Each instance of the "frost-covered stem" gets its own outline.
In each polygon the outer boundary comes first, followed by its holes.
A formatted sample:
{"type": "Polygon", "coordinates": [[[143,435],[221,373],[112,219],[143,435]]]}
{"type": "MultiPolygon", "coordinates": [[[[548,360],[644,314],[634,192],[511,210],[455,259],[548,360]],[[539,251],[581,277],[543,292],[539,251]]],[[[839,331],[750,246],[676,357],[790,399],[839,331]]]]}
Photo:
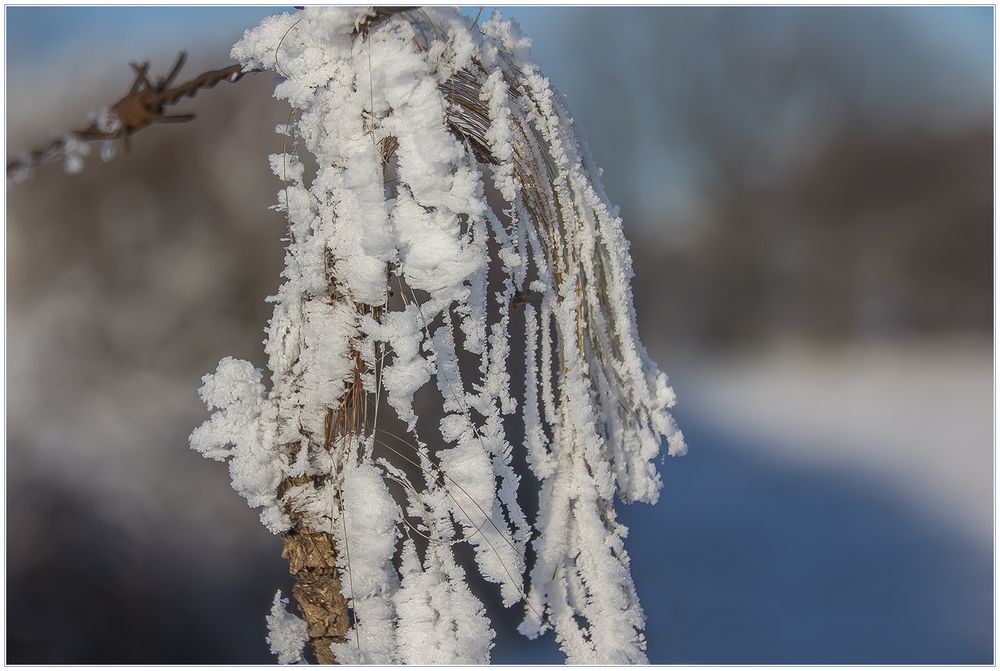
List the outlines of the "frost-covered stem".
{"type": "MultiPolygon", "coordinates": [[[[345,643],[351,622],[349,607],[340,577],[347,567],[347,577],[351,579],[349,548],[345,546],[344,556],[339,556],[333,528],[322,529],[315,519],[295,507],[295,498],[284,496],[291,490],[306,487],[314,491],[331,491],[329,480],[334,482],[336,512],[341,522],[345,522],[342,479],[345,454],[335,452],[357,443],[368,432],[366,394],[362,379],[366,366],[360,353],[356,351],[353,356],[354,367],[350,386],[343,394],[336,408],[327,408],[322,433],[318,439],[290,445],[288,455],[290,461],[299,461],[308,455],[300,455],[300,450],[319,450],[322,455],[314,455],[309,461],[329,460],[332,467],[329,473],[305,474],[285,477],[278,489],[278,498],[285,501],[284,508],[291,526],[283,535],[283,556],[289,563],[289,569],[294,581],[292,595],[299,613],[306,623],[310,646],[316,661],[321,664],[335,664],[338,660],[332,649],[332,644],[345,643]]],[[[351,304],[330,285],[326,299],[330,304],[339,303],[348,311],[358,311],[358,306],[351,304]]]]}
{"type": "MultiPolygon", "coordinates": [[[[289,569],[294,581],[292,594],[298,611],[306,623],[309,641],[316,663],[335,665],[338,661],[332,645],[345,643],[349,627],[349,607],[340,577],[346,567],[349,580],[352,572],[347,566],[338,567],[338,559],[344,564],[349,563],[349,548],[345,546],[344,557],[338,558],[336,541],[330,530],[316,530],[307,516],[295,510],[291,502],[284,506],[292,526],[283,536],[283,556],[289,563],[289,569]]],[[[359,352],[353,352],[354,368],[351,386],[343,395],[337,408],[327,408],[321,448],[335,464],[343,465],[343,455],[332,454],[336,446],[346,446],[366,433],[367,402],[362,380],[365,364],[359,352]]],[[[317,490],[323,489],[331,474],[287,476],[278,490],[279,500],[291,488],[308,484],[317,490]]],[[[365,32],[382,21],[406,8],[378,8],[355,28],[357,32],[365,32]]],[[[328,281],[327,299],[330,304],[339,303],[357,313],[358,306],[351,304],[338,289],[335,278],[328,281]]],[[[338,483],[336,493],[340,520],[345,521],[342,483],[338,483]]],[[[303,444],[296,444],[291,447],[290,460],[295,461],[303,444]]]]}
{"type": "Polygon", "coordinates": [[[214,415],[192,434],[192,447],[209,457],[229,460],[234,488],[261,510],[265,527],[283,535],[294,582],[295,616],[278,594],[269,620],[269,641],[280,662],[297,662],[309,642],[318,661],[358,663],[485,663],[495,635],[454,551],[459,542],[472,546],[479,575],[498,586],[503,605],[524,604],[523,635],[533,638],[550,629],[572,663],[644,663],[644,618],[630,573],[624,526],[616,520],[615,500],[655,502],[662,486],[655,464],[665,442],[669,454],[684,453],[684,442],[669,413],[675,395],[639,341],[631,291],[632,266],[620,222],[561,99],[531,61],[528,41],[514,24],[495,16],[481,25],[451,8],[313,8],[269,18],[233,48],[245,68],[274,68],[283,78],[274,95],[291,103],[293,123],[278,130],[291,138],[290,150],[271,156],[272,169],[284,182],[278,205],[290,221],[286,263],[266,341],[271,387],[251,364],[226,358],[200,391],[214,415]],[[533,479],[541,483],[538,514],[530,521],[517,498],[522,476],[513,457],[523,448],[533,479]],[[435,380],[438,424],[419,423],[413,395],[435,380]],[[507,418],[522,417],[525,437],[509,434],[507,418]],[[512,381],[511,356],[524,360],[523,378],[512,381]]]}

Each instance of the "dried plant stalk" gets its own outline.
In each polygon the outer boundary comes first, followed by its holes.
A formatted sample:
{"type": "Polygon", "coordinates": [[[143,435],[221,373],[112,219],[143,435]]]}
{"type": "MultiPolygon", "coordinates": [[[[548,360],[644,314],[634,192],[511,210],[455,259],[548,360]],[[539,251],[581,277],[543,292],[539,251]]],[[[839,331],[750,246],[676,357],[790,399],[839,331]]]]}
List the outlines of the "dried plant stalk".
{"type": "Polygon", "coordinates": [[[665,440],[670,455],[684,453],[684,441],[669,412],[674,394],[639,342],[629,282],[632,268],[620,223],[562,103],[528,57],[528,41],[497,15],[481,26],[450,9],[342,8],[271,17],[233,49],[246,68],[272,67],[284,77],[275,94],[291,103],[290,148],[271,158],[272,168],[286,183],[278,202],[289,218],[289,247],[266,344],[273,384],[267,390],[250,364],[226,359],[206,380],[201,394],[216,414],[192,435],[192,445],[207,456],[229,460],[235,488],[261,509],[265,526],[284,535],[297,615],[287,614],[276,598],[269,639],[281,662],[297,661],[307,643],[318,661],[360,663],[487,662],[494,633],[451,548],[459,542],[471,545],[480,575],[498,585],[503,605],[525,604],[521,632],[532,638],[552,628],[571,663],[645,662],[644,618],[628,569],[624,527],[616,519],[614,500],[655,502],[661,485],[654,463],[665,440]],[[515,445],[504,418],[520,412],[527,464],[541,485],[538,516],[530,522],[516,497],[521,477],[511,460],[515,445]],[[434,378],[442,411],[432,446],[421,440],[413,394],[434,378]],[[510,357],[525,361],[521,389],[512,388],[510,357]],[[511,346],[513,329],[524,328],[524,351],[511,346]],[[388,416],[406,428],[388,431],[388,416]]]}
{"type": "Polygon", "coordinates": [[[292,594],[299,612],[308,625],[307,632],[316,661],[321,664],[334,664],[337,660],[330,647],[334,643],[343,642],[349,626],[347,602],[342,592],[342,587],[337,570],[335,545],[329,533],[310,531],[306,529],[294,529],[283,536],[283,556],[289,563],[289,570],[294,579],[292,594]]]}

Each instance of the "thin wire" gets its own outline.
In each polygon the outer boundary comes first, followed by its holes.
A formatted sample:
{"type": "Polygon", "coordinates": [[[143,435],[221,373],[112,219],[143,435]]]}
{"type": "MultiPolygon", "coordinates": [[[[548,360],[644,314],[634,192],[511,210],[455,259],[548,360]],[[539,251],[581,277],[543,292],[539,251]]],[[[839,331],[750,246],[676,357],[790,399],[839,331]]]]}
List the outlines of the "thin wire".
{"type": "MultiPolygon", "coordinates": [[[[373,436],[378,426],[378,419],[381,395],[382,379],[384,371],[385,346],[378,342],[375,342],[377,348],[381,345],[381,357],[378,365],[376,368],[376,385],[374,415],[372,429],[373,436]]],[[[386,303],[388,303],[388,286],[386,286],[386,303]]]]}
{"type": "MultiPolygon", "coordinates": [[[[480,533],[487,523],[485,519],[472,535],[466,536],[449,541],[435,538],[423,533],[403,516],[402,521],[416,533],[429,542],[434,544],[452,546],[462,542],[469,541],[480,533]]],[[[388,473],[385,477],[399,484],[412,492],[416,501],[420,503],[422,509],[427,512],[427,506],[423,502],[422,498],[412,483],[408,480],[388,473]]],[[[390,447],[386,444],[373,437],[374,441],[383,446],[390,447]]]]}
{"type": "MultiPolygon", "coordinates": [[[[428,460],[443,477],[449,480],[472,501],[497,532],[501,535],[510,547],[525,561],[525,556],[516,546],[494,522],[483,508],[458,482],[442,469],[440,465],[428,457],[428,460]]],[[[406,439],[384,429],[378,431],[395,439],[413,450],[419,454],[422,454],[417,446],[410,442],[406,439]]],[[[447,485],[436,476],[434,482],[441,484],[447,491],[447,485]]],[[[414,464],[422,469],[424,469],[418,464],[414,464]]]]}
{"type": "Polygon", "coordinates": [[[447,35],[436,26],[427,14],[423,8],[418,8],[417,10],[428,24],[432,30],[435,34],[440,33],[443,38],[447,39],[447,35]]]}
{"type": "Polygon", "coordinates": [[[349,583],[351,587],[351,599],[352,603],[351,614],[356,641],[356,645],[359,655],[361,654],[360,633],[360,624],[357,614],[357,604],[356,593],[353,578],[353,573],[348,536],[346,516],[346,510],[343,499],[343,478],[341,478],[341,486],[337,488],[344,537],[344,541],[348,572],[349,583]]]}
{"type": "MultiPolygon", "coordinates": [[[[495,546],[490,541],[488,536],[484,535],[483,539],[500,562],[511,583],[518,591],[525,603],[540,620],[545,619],[535,609],[532,605],[507,566],[502,560],[495,546]]],[[[475,504],[486,520],[512,547],[517,553],[518,551],[511,543],[473,497],[457,482],[435,464],[443,476],[447,478],[475,504]]],[[[439,479],[422,466],[386,443],[380,443],[385,447],[390,450],[405,461],[418,468],[427,475],[432,476],[436,483],[439,479]]],[[[469,521],[471,525],[475,527],[475,522],[442,481],[444,490],[469,521]]]]}
{"type": "Polygon", "coordinates": [[[281,67],[278,60],[279,51],[285,39],[294,27],[295,28],[303,19],[304,17],[299,19],[286,30],[275,49],[275,68],[283,77],[289,78],[289,76],[281,67]]]}

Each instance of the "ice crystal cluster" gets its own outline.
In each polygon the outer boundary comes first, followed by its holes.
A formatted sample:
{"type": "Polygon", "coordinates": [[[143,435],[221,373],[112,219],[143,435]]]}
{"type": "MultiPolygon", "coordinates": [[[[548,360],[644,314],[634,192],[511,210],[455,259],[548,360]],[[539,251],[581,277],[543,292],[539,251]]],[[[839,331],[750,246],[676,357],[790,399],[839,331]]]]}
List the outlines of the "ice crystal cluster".
{"type": "MultiPolygon", "coordinates": [[[[244,360],[224,359],[199,392],[213,414],[191,437],[192,447],[208,457],[228,461],[234,488],[257,508],[267,529],[285,535],[301,529],[327,534],[336,550],[336,569],[351,616],[347,635],[329,646],[338,661],[350,663],[486,663],[492,646],[492,627],[455,554],[459,542],[471,545],[481,577],[497,586],[503,605],[524,608],[520,632],[531,639],[552,628],[570,663],[644,663],[644,618],[630,574],[624,526],[616,520],[614,500],[656,502],[661,486],[656,466],[662,452],[683,453],[685,444],[669,412],[675,394],[639,342],[630,286],[631,262],[621,224],[563,102],[529,56],[530,41],[498,14],[483,22],[448,9],[311,8],[268,18],[234,46],[232,55],[248,68],[272,68],[280,78],[274,94],[292,108],[285,153],[270,156],[273,170],[284,182],[277,198],[289,224],[284,272],[265,339],[270,380],[244,360]],[[413,398],[429,390],[438,400],[440,413],[429,421],[413,398]],[[528,483],[537,488],[537,512],[526,515],[517,495],[528,483]]],[[[279,594],[269,620],[271,645],[282,662],[298,661],[312,629],[285,608],[279,594]]]]}

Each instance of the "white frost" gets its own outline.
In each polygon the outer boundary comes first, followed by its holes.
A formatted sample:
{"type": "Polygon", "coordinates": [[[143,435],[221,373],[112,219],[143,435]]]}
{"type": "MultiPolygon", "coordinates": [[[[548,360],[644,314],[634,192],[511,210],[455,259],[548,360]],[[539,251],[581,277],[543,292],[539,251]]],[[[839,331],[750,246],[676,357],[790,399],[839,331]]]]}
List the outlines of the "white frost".
{"type": "Polygon", "coordinates": [[[285,610],[289,601],[282,598],[280,589],[275,595],[271,612],[266,618],[268,629],[267,640],[271,650],[280,664],[293,664],[302,661],[302,653],[308,640],[307,631],[307,622],[285,610]]]}

